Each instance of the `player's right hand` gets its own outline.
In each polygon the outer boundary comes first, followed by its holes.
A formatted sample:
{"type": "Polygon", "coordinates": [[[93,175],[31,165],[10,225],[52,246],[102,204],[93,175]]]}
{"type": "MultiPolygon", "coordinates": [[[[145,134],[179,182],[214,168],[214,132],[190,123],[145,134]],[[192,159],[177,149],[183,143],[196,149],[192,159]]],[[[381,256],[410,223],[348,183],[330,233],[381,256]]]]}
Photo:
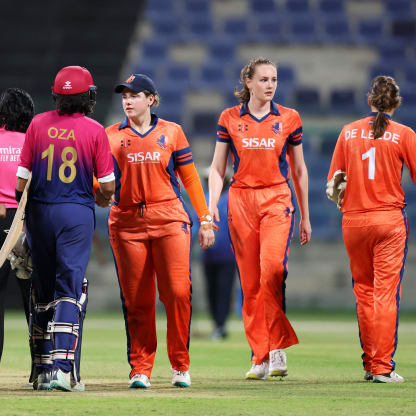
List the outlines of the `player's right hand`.
{"type": "Polygon", "coordinates": [[[97,189],[95,193],[95,203],[99,206],[104,208],[107,207],[111,205],[112,199],[106,199],[102,193],[100,189],[97,189]]]}

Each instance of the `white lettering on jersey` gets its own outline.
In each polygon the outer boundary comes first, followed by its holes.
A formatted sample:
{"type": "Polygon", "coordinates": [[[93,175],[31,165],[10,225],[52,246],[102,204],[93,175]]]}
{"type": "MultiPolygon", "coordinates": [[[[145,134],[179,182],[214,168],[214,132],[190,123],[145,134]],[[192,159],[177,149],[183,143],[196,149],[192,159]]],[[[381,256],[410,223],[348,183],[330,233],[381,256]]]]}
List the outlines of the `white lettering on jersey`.
{"type": "MultiPolygon", "coordinates": [[[[351,130],[347,130],[345,133],[345,140],[347,141],[350,139],[354,138],[358,138],[358,137],[363,139],[374,140],[374,130],[371,130],[361,129],[360,135],[358,135],[358,129],[353,129],[351,130]]],[[[399,144],[400,136],[399,134],[386,131],[380,139],[382,139],[386,141],[391,141],[396,144],[399,144]]]]}
{"type": "Polygon", "coordinates": [[[135,164],[140,163],[155,163],[160,162],[160,152],[139,152],[135,153],[131,153],[127,154],[128,162],[131,163],[135,164]]]}
{"type": "Polygon", "coordinates": [[[275,147],[275,141],[277,141],[273,138],[243,138],[242,140],[243,144],[243,148],[252,149],[274,149],[275,147]]]}

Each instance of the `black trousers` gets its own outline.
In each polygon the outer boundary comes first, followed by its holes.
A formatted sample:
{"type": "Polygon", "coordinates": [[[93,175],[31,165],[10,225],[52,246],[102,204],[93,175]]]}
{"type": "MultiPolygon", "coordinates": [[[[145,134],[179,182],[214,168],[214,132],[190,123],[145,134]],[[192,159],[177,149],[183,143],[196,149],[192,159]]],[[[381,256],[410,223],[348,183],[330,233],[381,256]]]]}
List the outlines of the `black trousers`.
{"type": "Polygon", "coordinates": [[[219,263],[204,262],[203,266],[204,268],[209,307],[210,313],[214,321],[217,328],[223,328],[228,315],[229,314],[232,297],[232,291],[234,282],[236,266],[234,261],[228,262],[217,262],[219,263]]]}
{"type": "MultiPolygon", "coordinates": [[[[16,279],[22,296],[23,304],[27,322],[29,321],[29,303],[30,295],[31,279],[20,279],[16,277],[15,272],[11,268],[10,263],[7,259],[0,269],[0,362],[2,356],[4,340],[4,326],[5,304],[7,285],[9,277],[16,279]]],[[[8,230],[10,227],[17,209],[7,209],[5,218],[0,219],[0,246],[2,246],[7,236],[4,230],[8,230]]]]}

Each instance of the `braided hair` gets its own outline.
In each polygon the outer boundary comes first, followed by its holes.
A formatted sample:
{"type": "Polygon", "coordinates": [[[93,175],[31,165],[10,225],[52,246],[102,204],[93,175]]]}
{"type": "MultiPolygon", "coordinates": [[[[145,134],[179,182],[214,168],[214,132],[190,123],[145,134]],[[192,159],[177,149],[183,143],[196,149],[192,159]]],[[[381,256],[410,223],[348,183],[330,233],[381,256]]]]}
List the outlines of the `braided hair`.
{"type": "Polygon", "coordinates": [[[243,103],[249,100],[250,96],[250,92],[247,86],[246,82],[246,78],[252,79],[254,75],[256,67],[260,65],[271,65],[276,68],[277,72],[277,67],[275,63],[268,59],[263,57],[258,57],[250,60],[247,65],[242,68],[240,75],[240,83],[242,86],[241,91],[236,88],[234,90],[234,94],[240,103],[243,103]]]}
{"type": "Polygon", "coordinates": [[[377,139],[382,137],[389,123],[388,119],[384,113],[398,107],[401,102],[400,90],[394,78],[382,75],[376,77],[372,82],[370,91],[368,94],[368,98],[369,104],[377,109],[377,114],[374,121],[374,138],[377,139]]]}

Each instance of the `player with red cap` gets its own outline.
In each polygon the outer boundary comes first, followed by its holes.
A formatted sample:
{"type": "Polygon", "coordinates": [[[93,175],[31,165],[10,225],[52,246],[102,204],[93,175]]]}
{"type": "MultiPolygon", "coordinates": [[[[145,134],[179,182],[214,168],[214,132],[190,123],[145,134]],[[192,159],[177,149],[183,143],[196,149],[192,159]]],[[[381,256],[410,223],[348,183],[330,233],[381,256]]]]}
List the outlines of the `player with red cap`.
{"type": "Polygon", "coordinates": [[[88,70],[79,66],[68,66],[58,72],[51,90],[56,109],[35,116],[28,129],[17,173],[16,199],[20,198],[30,174],[32,178],[28,198],[26,217],[27,237],[35,270],[32,287],[32,320],[30,328],[30,335],[33,364],[31,379],[36,390],[57,389],[67,391],[85,391],[79,373],[83,321],[87,303],[87,281],[85,277],[92,241],[94,221],[93,175],[98,179],[101,196],[109,201],[115,189],[114,168],[107,135],[102,125],[87,117],[92,111],[95,104],[96,90],[92,77],[88,70]]]}

